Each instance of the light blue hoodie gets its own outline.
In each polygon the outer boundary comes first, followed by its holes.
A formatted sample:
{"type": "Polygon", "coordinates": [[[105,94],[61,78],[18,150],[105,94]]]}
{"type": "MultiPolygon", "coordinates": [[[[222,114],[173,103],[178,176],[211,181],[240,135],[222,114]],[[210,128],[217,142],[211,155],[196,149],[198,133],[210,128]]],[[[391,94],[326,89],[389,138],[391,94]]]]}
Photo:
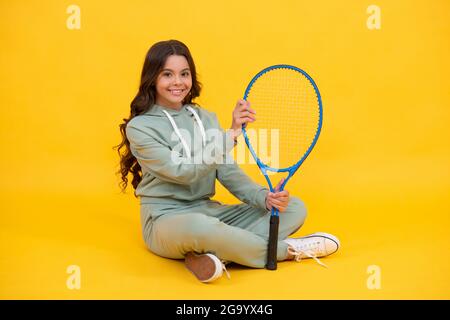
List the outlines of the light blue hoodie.
{"type": "Polygon", "coordinates": [[[126,134],[129,141],[131,151],[141,166],[143,177],[134,194],[140,197],[141,203],[170,204],[188,204],[193,201],[209,199],[215,195],[215,178],[235,196],[242,201],[252,206],[266,209],[265,204],[268,189],[253,182],[239,167],[229,154],[234,146],[234,142],[229,131],[225,132],[220,126],[216,114],[208,111],[196,105],[184,105],[179,111],[155,104],[149,111],[130,120],[126,128],[126,134]],[[212,149],[216,150],[213,161],[194,161],[199,152],[212,149]],[[223,139],[220,143],[223,150],[217,149],[218,139],[210,132],[221,132],[223,139]],[[175,133],[178,129],[182,137],[175,133]],[[194,138],[189,142],[189,136],[194,138]]]}

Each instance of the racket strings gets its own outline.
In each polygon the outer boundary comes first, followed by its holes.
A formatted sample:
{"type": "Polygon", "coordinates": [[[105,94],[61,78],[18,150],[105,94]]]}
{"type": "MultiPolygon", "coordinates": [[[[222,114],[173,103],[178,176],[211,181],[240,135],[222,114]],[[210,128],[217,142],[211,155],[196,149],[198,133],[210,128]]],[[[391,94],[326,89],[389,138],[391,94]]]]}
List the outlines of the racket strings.
{"type": "Polygon", "coordinates": [[[252,108],[256,110],[256,122],[247,124],[247,132],[254,130],[249,136],[250,142],[253,146],[257,146],[256,152],[261,161],[272,167],[279,168],[287,168],[298,162],[311,146],[319,127],[320,111],[317,93],[309,80],[301,73],[288,69],[274,69],[264,74],[255,81],[247,97],[252,108]]]}

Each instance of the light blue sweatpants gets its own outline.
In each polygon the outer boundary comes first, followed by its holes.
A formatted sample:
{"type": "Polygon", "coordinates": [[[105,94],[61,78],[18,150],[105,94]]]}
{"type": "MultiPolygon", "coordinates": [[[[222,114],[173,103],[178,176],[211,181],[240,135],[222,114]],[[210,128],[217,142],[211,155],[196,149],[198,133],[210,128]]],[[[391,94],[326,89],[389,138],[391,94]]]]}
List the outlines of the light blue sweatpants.
{"type": "MultiPolygon", "coordinates": [[[[175,259],[183,259],[186,253],[193,251],[199,253],[212,253],[224,260],[255,268],[264,268],[266,263],[269,228],[270,212],[262,209],[256,208],[244,203],[236,205],[225,205],[213,200],[200,200],[184,205],[152,204],[141,204],[141,217],[144,239],[148,248],[154,253],[163,257],[175,259]]],[[[286,211],[280,214],[278,253],[277,257],[279,261],[285,260],[287,255],[287,244],[283,240],[296,231],[303,225],[306,215],[306,209],[302,201],[295,197],[290,197],[290,201],[286,211]]]]}

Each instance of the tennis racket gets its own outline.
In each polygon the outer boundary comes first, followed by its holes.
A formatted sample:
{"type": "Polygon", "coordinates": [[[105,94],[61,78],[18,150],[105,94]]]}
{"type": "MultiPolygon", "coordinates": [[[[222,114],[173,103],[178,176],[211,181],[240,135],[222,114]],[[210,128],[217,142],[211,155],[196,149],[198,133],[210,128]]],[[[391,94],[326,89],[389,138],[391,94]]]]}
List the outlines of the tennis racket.
{"type": "MultiPolygon", "coordinates": [[[[252,107],[256,112],[257,121],[243,124],[242,131],[246,144],[268,184],[271,192],[275,192],[273,186],[268,176],[269,172],[284,172],[288,174],[278,191],[282,191],[289,180],[294,175],[310,153],[317,141],[321,131],[323,115],[321,97],[317,86],[311,77],[304,71],[294,66],[284,64],[267,67],[254,76],[246,88],[243,100],[249,101],[252,107]],[[272,154],[270,158],[271,165],[267,165],[268,159],[260,159],[264,155],[272,154]],[[269,147],[267,139],[261,144],[263,135],[271,139],[269,147]]],[[[267,260],[266,268],[270,270],[277,270],[277,253],[279,218],[278,208],[273,207],[271,211],[267,260]]]]}

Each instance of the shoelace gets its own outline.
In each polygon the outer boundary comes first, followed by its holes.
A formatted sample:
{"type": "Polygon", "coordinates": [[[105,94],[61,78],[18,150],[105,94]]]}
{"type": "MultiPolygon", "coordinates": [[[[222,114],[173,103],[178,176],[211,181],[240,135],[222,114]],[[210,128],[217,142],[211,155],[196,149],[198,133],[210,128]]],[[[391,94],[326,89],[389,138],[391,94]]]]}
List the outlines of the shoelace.
{"type": "Polygon", "coordinates": [[[295,248],[289,247],[288,250],[289,253],[294,256],[294,260],[298,262],[300,262],[302,258],[301,257],[302,254],[313,259],[320,265],[326,268],[328,268],[328,267],[325,263],[321,262],[313,251],[309,250],[293,249],[295,248]]]}
{"type": "Polygon", "coordinates": [[[228,279],[231,279],[231,276],[227,270],[225,266],[226,261],[222,260],[221,259],[222,265],[222,270],[226,272],[225,273],[228,279]]]}

